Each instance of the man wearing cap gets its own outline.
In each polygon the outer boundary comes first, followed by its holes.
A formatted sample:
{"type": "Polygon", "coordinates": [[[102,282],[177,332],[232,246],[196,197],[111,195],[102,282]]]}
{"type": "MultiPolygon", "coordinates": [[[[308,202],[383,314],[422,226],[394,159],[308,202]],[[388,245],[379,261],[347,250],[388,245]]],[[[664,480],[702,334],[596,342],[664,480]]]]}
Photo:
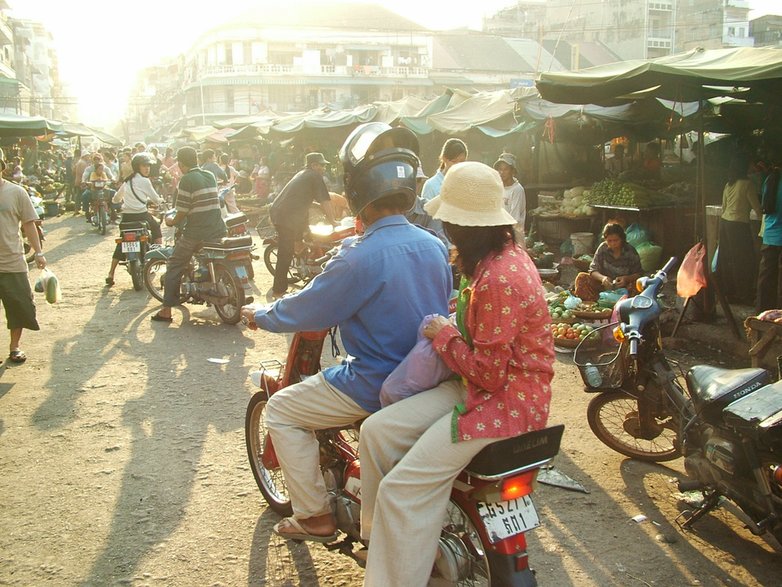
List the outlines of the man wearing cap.
{"type": "MultiPolygon", "coordinates": [[[[82,208],[87,216],[87,221],[89,221],[90,208],[90,204],[92,197],[92,190],[90,184],[90,177],[98,164],[104,164],[104,159],[101,153],[95,153],[92,157],[92,164],[85,168],[82,174],[81,179],[82,186],[85,188],[82,194],[82,208]]],[[[109,166],[105,166],[104,170],[110,182],[114,182],[115,178],[109,166]]],[[[114,195],[114,190],[106,189],[110,196],[114,195]]]]}
{"type": "Polygon", "coordinates": [[[304,169],[300,171],[288,182],[274,201],[270,209],[270,217],[278,234],[277,262],[271,296],[278,298],[285,294],[288,284],[288,272],[294,253],[295,244],[308,229],[309,207],[313,201],[320,203],[330,223],[334,224],[334,216],[329,192],[323,177],[328,162],[320,152],[306,154],[304,169]]]}
{"type": "MultiPolygon", "coordinates": [[[[39,269],[46,267],[46,261],[41,249],[41,245],[35,223],[37,216],[29,196],[23,188],[0,177],[0,301],[5,309],[7,326],[10,331],[10,351],[8,359],[14,363],[23,363],[26,359],[25,353],[18,347],[23,329],[39,330],[32,293],[28,279],[28,268],[24,258],[24,246],[19,234],[20,225],[23,232],[35,252],[35,261],[39,269]]],[[[0,150],[0,166],[4,171],[6,164],[2,150],[0,150]]]]}
{"type": "Polygon", "coordinates": [[[494,164],[494,169],[498,171],[502,180],[504,188],[504,207],[518,222],[516,229],[517,239],[523,243],[523,239],[526,215],[526,202],[525,191],[516,178],[517,171],[516,166],[516,159],[511,153],[503,152],[494,164]]]}

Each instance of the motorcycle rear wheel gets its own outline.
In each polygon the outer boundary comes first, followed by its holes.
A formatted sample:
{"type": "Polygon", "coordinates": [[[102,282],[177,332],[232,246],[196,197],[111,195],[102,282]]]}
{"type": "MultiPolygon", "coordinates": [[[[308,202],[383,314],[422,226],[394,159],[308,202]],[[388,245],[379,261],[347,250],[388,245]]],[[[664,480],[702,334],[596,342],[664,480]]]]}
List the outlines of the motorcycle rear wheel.
{"type": "Polygon", "coordinates": [[[259,391],[252,396],[246,410],[245,429],[246,448],[251,469],[256,482],[265,500],[274,512],[281,516],[286,517],[292,515],[292,509],[285,482],[282,472],[279,468],[272,470],[266,469],[262,461],[262,456],[265,448],[268,431],[263,420],[264,412],[268,398],[266,391],[259,391]]]}
{"type": "Polygon", "coordinates": [[[439,542],[440,555],[437,559],[429,585],[435,587],[441,585],[465,587],[470,586],[490,587],[492,583],[492,574],[490,561],[486,554],[486,549],[481,546],[480,536],[471,519],[458,503],[454,501],[449,501],[439,542]]]}
{"type": "Polygon", "coordinates": [[[215,310],[223,322],[227,324],[237,324],[241,318],[241,309],[244,304],[245,299],[243,286],[236,276],[234,272],[222,265],[215,265],[214,270],[216,283],[221,284],[228,290],[227,302],[224,304],[214,304],[215,310]]]}
{"type": "MultiPolygon", "coordinates": [[[[264,264],[271,275],[274,277],[277,263],[278,247],[276,244],[269,244],[264,251],[264,264]]],[[[301,277],[295,268],[299,263],[299,257],[295,254],[288,272],[288,283],[291,285],[295,284],[301,281],[301,277]]]]}
{"type": "Polygon", "coordinates": [[[638,425],[638,407],[636,399],[622,392],[605,392],[596,396],[590,401],[587,412],[588,423],[595,436],[608,447],[626,456],[639,460],[653,462],[663,462],[673,460],[680,456],[676,427],[672,425],[670,418],[665,422],[658,420],[659,431],[654,438],[644,439],[633,433],[638,425]]]}
{"type": "Polygon", "coordinates": [[[141,291],[144,286],[144,273],[142,265],[140,259],[135,259],[130,261],[129,260],[128,268],[132,279],[133,287],[135,291],[141,291]]]}
{"type": "Polygon", "coordinates": [[[147,289],[152,296],[159,301],[163,303],[164,295],[164,285],[167,263],[165,259],[153,259],[146,263],[143,270],[144,282],[147,289]]]}

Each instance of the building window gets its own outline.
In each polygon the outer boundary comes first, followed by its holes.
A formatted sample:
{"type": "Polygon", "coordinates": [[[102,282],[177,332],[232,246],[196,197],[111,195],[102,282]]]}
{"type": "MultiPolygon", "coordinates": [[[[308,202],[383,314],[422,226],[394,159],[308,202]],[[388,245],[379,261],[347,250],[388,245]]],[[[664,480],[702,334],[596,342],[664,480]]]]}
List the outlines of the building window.
{"type": "Polygon", "coordinates": [[[225,43],[224,51],[225,55],[225,64],[228,65],[232,65],[233,63],[233,57],[232,44],[230,43],[225,43]]]}
{"type": "Polygon", "coordinates": [[[728,35],[731,36],[736,36],[735,29],[736,31],[735,27],[728,27],[728,35]]]}
{"type": "Polygon", "coordinates": [[[227,89],[225,92],[225,112],[234,112],[234,89],[227,89]]]}

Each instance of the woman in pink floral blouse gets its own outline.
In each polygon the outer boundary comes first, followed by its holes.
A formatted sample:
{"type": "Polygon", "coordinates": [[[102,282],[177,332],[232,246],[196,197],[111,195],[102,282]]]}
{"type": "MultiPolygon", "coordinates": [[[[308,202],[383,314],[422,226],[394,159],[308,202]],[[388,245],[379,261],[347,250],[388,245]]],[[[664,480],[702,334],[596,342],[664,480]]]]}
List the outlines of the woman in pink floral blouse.
{"type": "Polygon", "coordinates": [[[463,275],[455,324],[444,317],[435,317],[424,330],[439,355],[459,377],[383,409],[369,417],[362,426],[360,440],[362,475],[362,538],[370,541],[364,586],[395,585],[426,586],[436,559],[440,532],[454,479],[481,449],[495,441],[545,427],[548,418],[554,355],[549,315],[540,278],[530,257],[515,241],[513,227],[515,220],[503,208],[504,189],[498,173],[482,163],[468,162],[454,165],[444,179],[440,195],[425,206],[434,219],[442,220],[449,240],[456,246],[455,263],[463,275]]]}

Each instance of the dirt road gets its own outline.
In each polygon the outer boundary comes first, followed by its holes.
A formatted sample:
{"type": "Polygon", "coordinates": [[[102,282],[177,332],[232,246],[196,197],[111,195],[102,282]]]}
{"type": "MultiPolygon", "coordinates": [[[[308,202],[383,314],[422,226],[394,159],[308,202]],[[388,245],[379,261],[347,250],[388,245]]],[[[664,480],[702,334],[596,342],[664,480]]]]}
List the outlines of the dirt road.
{"type": "MultiPolygon", "coordinates": [[[[173,326],[149,322],[157,304],[144,292],[133,292],[129,275],[120,268],[113,289],[103,287],[114,240],[100,236],[78,216],[47,220],[46,258],[63,283],[64,300],[51,307],[38,295],[41,332],[25,333],[22,343],[30,359],[22,366],[0,366],[0,585],[330,585],[361,586],[363,572],[350,560],[318,546],[294,545],[274,537],[269,530],[278,517],[264,507],[247,464],[244,445],[244,411],[252,390],[247,374],[261,359],[284,358],[284,337],[222,325],[211,309],[191,305],[175,311],[173,326]],[[209,358],[228,359],[228,364],[210,363],[209,358]]],[[[584,414],[590,397],[582,392],[577,372],[566,362],[557,363],[551,423],[565,422],[567,429],[556,468],[587,486],[589,495],[539,484],[535,499],[545,525],[531,534],[530,557],[541,585],[769,585],[778,583],[780,559],[765,542],[742,529],[734,517],[721,512],[700,522],[695,533],[681,533],[674,522],[678,509],[674,479],[681,469],[681,459],[664,468],[627,460],[600,444],[589,431],[584,414]],[[639,513],[648,517],[644,523],[630,520],[639,513]]],[[[271,281],[260,264],[255,264],[260,297],[271,281]]],[[[7,333],[0,342],[7,349],[7,333]]]]}

